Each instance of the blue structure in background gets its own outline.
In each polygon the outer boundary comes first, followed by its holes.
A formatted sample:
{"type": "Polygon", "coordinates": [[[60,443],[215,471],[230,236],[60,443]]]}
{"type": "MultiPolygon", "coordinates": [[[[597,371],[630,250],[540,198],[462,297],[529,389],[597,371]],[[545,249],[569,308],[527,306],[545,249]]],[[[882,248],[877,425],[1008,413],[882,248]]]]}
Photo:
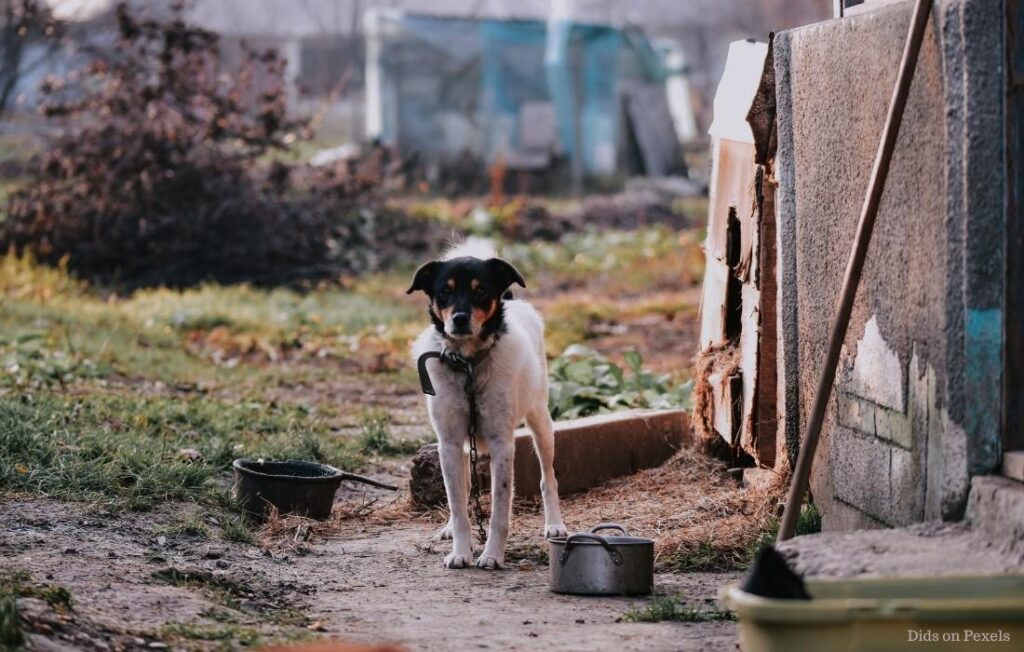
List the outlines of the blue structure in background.
{"type": "MultiPolygon", "coordinates": [[[[662,113],[672,126],[664,95],[665,65],[647,37],[611,27],[568,22],[505,21],[423,16],[391,11],[367,12],[367,134],[406,153],[416,152],[424,164],[442,166],[469,156],[489,165],[500,162],[513,169],[545,169],[561,158],[568,162],[577,179],[637,171],[628,151],[624,96],[631,89],[646,89],[646,98],[659,91],[666,109],[662,113]]],[[[649,173],[664,174],[671,170],[643,170],[649,173]]]]}

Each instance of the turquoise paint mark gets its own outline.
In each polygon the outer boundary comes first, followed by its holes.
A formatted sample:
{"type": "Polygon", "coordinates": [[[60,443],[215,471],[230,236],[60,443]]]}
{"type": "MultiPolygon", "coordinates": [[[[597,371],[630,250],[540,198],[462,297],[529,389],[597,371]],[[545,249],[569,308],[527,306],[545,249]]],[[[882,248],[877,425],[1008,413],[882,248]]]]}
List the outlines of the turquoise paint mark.
{"type": "Polygon", "coordinates": [[[965,428],[968,439],[968,470],[971,475],[989,472],[998,465],[1001,452],[1000,422],[1002,363],[1003,311],[996,309],[967,309],[965,323],[965,428]]]}

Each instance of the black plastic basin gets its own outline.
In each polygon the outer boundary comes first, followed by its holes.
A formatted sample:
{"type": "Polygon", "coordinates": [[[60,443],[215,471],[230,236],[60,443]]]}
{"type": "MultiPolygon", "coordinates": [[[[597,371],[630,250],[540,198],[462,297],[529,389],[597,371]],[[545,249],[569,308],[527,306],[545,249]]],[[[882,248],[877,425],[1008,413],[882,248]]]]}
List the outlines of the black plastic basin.
{"type": "Polygon", "coordinates": [[[299,460],[265,461],[241,458],[234,461],[233,465],[235,482],[233,491],[236,498],[247,512],[260,518],[264,518],[272,505],[282,514],[296,514],[319,520],[325,520],[330,515],[336,491],[346,474],[332,466],[299,460]]]}

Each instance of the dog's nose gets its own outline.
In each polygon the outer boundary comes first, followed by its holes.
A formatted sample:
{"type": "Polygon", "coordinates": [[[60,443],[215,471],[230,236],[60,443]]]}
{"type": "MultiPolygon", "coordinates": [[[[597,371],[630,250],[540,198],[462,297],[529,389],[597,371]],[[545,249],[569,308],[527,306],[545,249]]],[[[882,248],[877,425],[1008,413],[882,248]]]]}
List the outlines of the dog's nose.
{"type": "Polygon", "coordinates": [[[469,326],[470,320],[470,315],[467,313],[457,313],[453,315],[453,324],[455,328],[460,330],[465,329],[469,326]]]}

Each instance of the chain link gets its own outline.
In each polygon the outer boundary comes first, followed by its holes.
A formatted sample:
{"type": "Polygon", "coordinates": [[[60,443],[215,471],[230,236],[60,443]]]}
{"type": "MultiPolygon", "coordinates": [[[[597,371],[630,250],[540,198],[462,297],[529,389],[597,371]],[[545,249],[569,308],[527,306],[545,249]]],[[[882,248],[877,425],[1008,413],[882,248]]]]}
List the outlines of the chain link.
{"type": "Polygon", "coordinates": [[[477,443],[476,439],[478,424],[478,415],[473,368],[471,362],[465,361],[466,371],[465,391],[468,403],[468,435],[469,443],[471,500],[473,505],[474,518],[481,543],[485,543],[487,539],[487,534],[483,524],[486,518],[481,502],[481,486],[477,463],[478,459],[477,443]]]}

